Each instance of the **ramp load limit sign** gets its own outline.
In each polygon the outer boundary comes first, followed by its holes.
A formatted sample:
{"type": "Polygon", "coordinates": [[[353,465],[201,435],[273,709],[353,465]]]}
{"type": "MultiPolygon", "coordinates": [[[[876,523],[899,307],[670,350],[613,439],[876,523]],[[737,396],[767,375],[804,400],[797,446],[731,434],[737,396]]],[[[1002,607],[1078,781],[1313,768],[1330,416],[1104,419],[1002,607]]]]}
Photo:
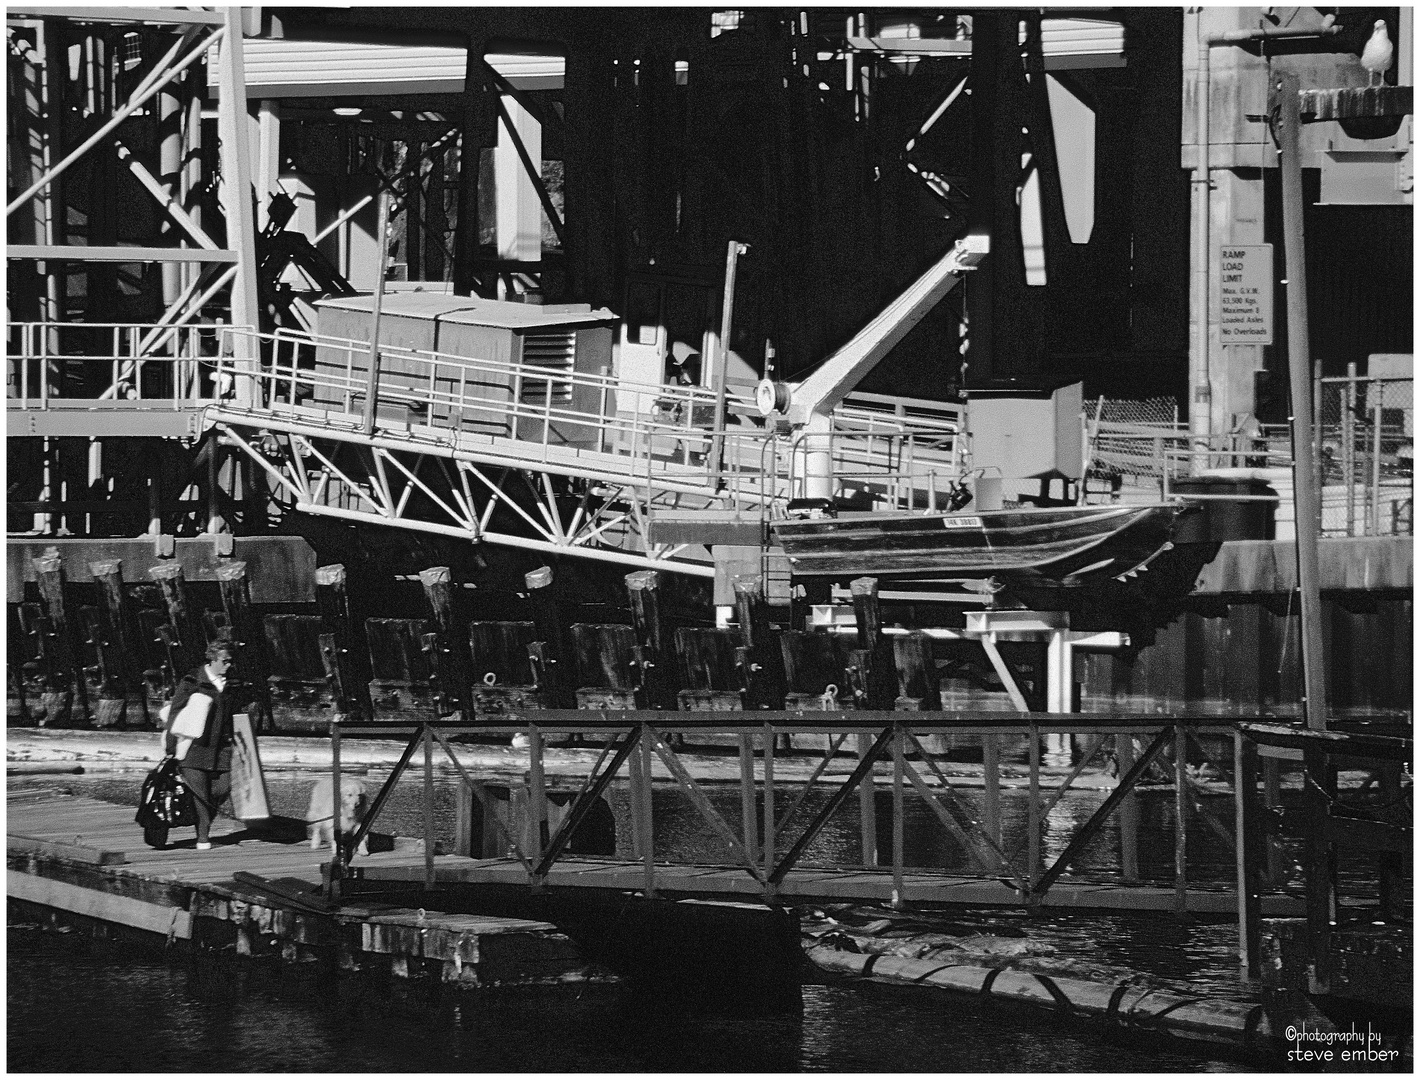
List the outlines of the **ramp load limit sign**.
{"type": "Polygon", "coordinates": [[[1273,245],[1223,247],[1217,277],[1219,293],[1219,327],[1221,344],[1273,345],[1273,245]]]}

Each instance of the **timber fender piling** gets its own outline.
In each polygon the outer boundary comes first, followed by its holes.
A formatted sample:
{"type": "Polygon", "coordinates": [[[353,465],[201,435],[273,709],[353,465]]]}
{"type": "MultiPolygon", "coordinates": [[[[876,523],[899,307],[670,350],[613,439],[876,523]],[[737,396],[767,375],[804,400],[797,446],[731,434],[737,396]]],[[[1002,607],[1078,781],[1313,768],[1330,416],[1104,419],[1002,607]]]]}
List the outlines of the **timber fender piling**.
{"type": "Polygon", "coordinates": [[[1283,1045],[1281,1032],[1276,1032],[1260,1004],[1192,997],[1135,986],[1126,981],[1107,983],[1007,969],[945,964],[933,959],[913,959],[889,955],[852,953],[818,944],[805,948],[807,958],[824,971],[901,984],[928,985],[985,998],[1051,1008],[1081,1016],[1164,1032],[1173,1036],[1229,1044],[1241,1050],[1275,1050],[1283,1045]]]}

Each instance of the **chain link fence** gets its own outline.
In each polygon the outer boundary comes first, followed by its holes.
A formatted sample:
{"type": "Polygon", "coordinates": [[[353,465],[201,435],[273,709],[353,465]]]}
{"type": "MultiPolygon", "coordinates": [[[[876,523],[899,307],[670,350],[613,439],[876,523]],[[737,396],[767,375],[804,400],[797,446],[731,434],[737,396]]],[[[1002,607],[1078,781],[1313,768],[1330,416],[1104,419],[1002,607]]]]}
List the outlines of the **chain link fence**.
{"type": "Polygon", "coordinates": [[[1322,535],[1336,536],[1413,534],[1413,379],[1347,377],[1321,379],[1315,409],[1317,418],[1318,470],[1322,486],[1322,535]]]}

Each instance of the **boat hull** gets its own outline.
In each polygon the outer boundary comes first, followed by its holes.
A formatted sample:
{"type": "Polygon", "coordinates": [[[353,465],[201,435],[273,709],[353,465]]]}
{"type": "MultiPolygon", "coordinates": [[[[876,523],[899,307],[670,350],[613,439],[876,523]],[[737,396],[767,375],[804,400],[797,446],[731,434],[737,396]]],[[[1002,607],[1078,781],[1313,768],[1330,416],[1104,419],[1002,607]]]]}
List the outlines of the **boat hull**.
{"type": "Polygon", "coordinates": [[[782,546],[794,577],[838,580],[861,575],[891,580],[926,580],[1017,579],[1039,584],[1077,586],[1134,572],[1171,544],[1176,517],[1189,507],[1182,503],[1139,506],[1093,506],[990,511],[973,514],[872,514],[772,523],[773,542],[782,546]]]}

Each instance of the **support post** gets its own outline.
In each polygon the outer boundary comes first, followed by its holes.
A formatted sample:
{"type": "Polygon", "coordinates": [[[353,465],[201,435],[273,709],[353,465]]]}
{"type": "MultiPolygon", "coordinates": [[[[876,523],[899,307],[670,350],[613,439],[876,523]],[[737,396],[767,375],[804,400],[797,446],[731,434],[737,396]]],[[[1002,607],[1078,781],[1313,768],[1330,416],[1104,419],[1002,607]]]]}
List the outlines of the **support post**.
{"type": "Polygon", "coordinates": [[[450,713],[461,712],[465,720],[471,717],[467,638],[457,633],[455,627],[453,587],[449,567],[439,566],[420,571],[419,577],[437,627],[435,646],[438,654],[438,669],[445,708],[450,713]]]}
{"type": "Polygon", "coordinates": [[[1174,783],[1175,787],[1174,810],[1175,821],[1174,840],[1174,910],[1182,915],[1187,909],[1187,876],[1186,857],[1188,810],[1188,788],[1186,740],[1186,729],[1181,725],[1174,725],[1174,783]]]}
{"type": "MultiPolygon", "coordinates": [[[[64,597],[66,580],[62,558],[53,547],[33,561],[37,573],[39,588],[50,625],[51,641],[55,647],[56,673],[59,681],[73,686],[79,705],[79,721],[84,722],[90,717],[87,688],[82,667],[78,660],[71,626],[67,617],[64,597]]],[[[51,692],[67,697],[69,686],[51,687],[51,692]]]]}
{"type": "Polygon", "coordinates": [[[731,240],[727,244],[726,266],[721,316],[720,334],[715,355],[714,377],[715,403],[713,432],[714,436],[713,468],[711,489],[718,489],[722,480],[724,461],[724,441],[727,388],[726,382],[732,323],[735,281],[738,256],[747,253],[749,249],[747,245],[731,240]]]}
{"type": "Polygon", "coordinates": [[[905,733],[899,724],[893,738],[893,787],[892,791],[893,807],[893,840],[892,867],[893,881],[891,905],[895,910],[903,907],[904,841],[904,745],[905,733]]]}
{"type": "Polygon", "coordinates": [[[749,862],[757,862],[758,842],[756,816],[755,782],[753,764],[753,735],[746,733],[739,736],[739,753],[741,788],[741,811],[743,844],[749,862]]]}
{"type": "MultiPolygon", "coordinates": [[[[227,247],[236,251],[239,269],[231,289],[231,322],[236,327],[249,327],[253,333],[261,328],[255,255],[255,231],[251,189],[250,147],[243,51],[243,10],[237,7],[223,8],[225,30],[220,49],[220,72],[219,136],[221,145],[223,207],[226,220],[227,247]]],[[[256,376],[259,358],[254,337],[241,333],[232,341],[237,370],[254,377],[238,379],[234,390],[238,406],[251,405],[257,397],[256,376]]]]}
{"type": "Polygon", "coordinates": [[[1040,731],[1038,725],[1033,722],[1028,725],[1028,759],[1029,771],[1028,794],[1027,881],[1032,887],[1032,901],[1036,895],[1034,889],[1040,873],[1041,844],[1040,765],[1040,731]]]}
{"type": "Polygon", "coordinates": [[[743,576],[734,578],[733,585],[741,637],[748,661],[747,678],[746,709],[782,709],[784,700],[785,684],[782,655],[770,625],[762,584],[758,577],[743,576]]]}
{"type": "Polygon", "coordinates": [[[250,684],[256,692],[262,712],[258,725],[263,721],[268,725],[274,723],[268,681],[269,665],[264,644],[264,635],[255,627],[251,604],[249,581],[245,562],[234,561],[218,567],[216,572],[223,606],[233,638],[239,664],[238,672],[242,680],[250,684]]]}
{"type": "Polygon", "coordinates": [[[315,573],[315,589],[317,605],[324,627],[332,638],[329,660],[341,684],[337,689],[340,710],[352,716],[358,711],[367,716],[368,685],[359,677],[363,665],[353,650],[356,645],[355,627],[348,600],[346,569],[341,563],[318,567],[315,573]]]}
{"type": "Polygon", "coordinates": [[[1257,791],[1258,755],[1256,746],[1244,737],[1240,731],[1234,731],[1234,762],[1236,877],[1238,908],[1239,954],[1243,976],[1251,981],[1260,978],[1261,913],[1260,903],[1260,886],[1262,851],[1260,832],[1260,810],[1257,791]]]}
{"type": "Polygon", "coordinates": [[[647,706],[656,709],[675,709],[675,680],[669,665],[668,637],[661,607],[661,577],[658,571],[639,571],[628,574],[625,578],[640,655],[640,679],[647,706]]]}
{"type": "Polygon", "coordinates": [[[986,833],[999,848],[1002,842],[1000,799],[999,736],[992,734],[982,736],[984,796],[983,805],[983,823],[986,833]]]}
{"type": "MultiPolygon", "coordinates": [[[[424,770],[422,799],[425,873],[424,886],[426,890],[433,888],[435,878],[434,863],[436,840],[434,833],[433,739],[433,734],[426,724],[423,729],[424,770]]],[[[339,789],[335,788],[335,798],[339,798],[339,789]]]]}
{"type": "MultiPolygon", "coordinates": [[[[1139,819],[1139,805],[1135,794],[1132,790],[1124,796],[1120,806],[1120,853],[1122,878],[1127,883],[1137,882],[1139,878],[1138,849],[1139,819]]],[[[1119,780],[1130,774],[1134,766],[1136,757],[1134,737],[1131,733],[1120,733],[1116,738],[1116,754],[1119,780]]]]}
{"type": "Polygon", "coordinates": [[[774,859],[776,846],[774,772],[774,733],[771,724],[765,724],[763,738],[763,765],[764,785],[763,808],[763,863],[765,876],[769,877],[774,869],[774,859]]]}
{"type": "Polygon", "coordinates": [[[554,576],[551,567],[544,566],[525,574],[525,582],[538,637],[544,644],[543,654],[544,664],[542,675],[548,708],[575,708],[569,676],[564,671],[563,631],[554,590],[554,576]]]}
{"type": "Polygon", "coordinates": [[[643,726],[640,734],[642,779],[641,797],[642,803],[642,818],[644,825],[644,840],[643,857],[644,877],[643,892],[648,899],[656,896],[656,883],[654,858],[652,764],[654,749],[653,735],[643,726]]]}
{"type": "MultiPolygon", "coordinates": [[[[338,827],[332,829],[333,843],[331,860],[326,884],[327,899],[334,903],[339,903],[341,895],[341,887],[346,859],[346,852],[344,842],[338,827]]],[[[338,717],[330,722],[332,797],[332,811],[337,813],[341,783],[341,736],[338,717]]]]}
{"type": "Polygon", "coordinates": [[[377,237],[377,255],[376,278],[372,304],[367,380],[362,417],[362,431],[367,437],[373,434],[377,411],[380,375],[380,325],[385,285],[390,207],[390,193],[382,191],[379,197],[377,237]]]}
{"type": "Polygon", "coordinates": [[[1326,730],[1327,721],[1317,542],[1319,523],[1312,447],[1310,357],[1304,238],[1304,200],[1300,151],[1299,79],[1293,72],[1274,71],[1269,96],[1269,111],[1280,152],[1283,212],[1283,232],[1286,252],[1288,340],[1294,468],[1293,482],[1304,688],[1304,714],[1309,730],[1326,730]]]}
{"type": "MultiPolygon", "coordinates": [[[[871,767],[863,777],[858,789],[860,812],[860,830],[863,865],[869,867],[878,865],[875,789],[871,767]]],[[[857,753],[860,763],[870,753],[874,740],[870,734],[857,734],[857,753]]]]}
{"type": "Polygon", "coordinates": [[[124,592],[120,559],[90,562],[89,568],[99,593],[100,602],[104,610],[111,633],[110,651],[120,671],[118,678],[130,703],[137,702],[145,723],[148,723],[146,689],[141,676],[140,652],[131,608],[124,592]]]}
{"type": "Polygon", "coordinates": [[[535,865],[539,865],[549,842],[544,764],[544,741],[541,729],[536,723],[530,723],[528,727],[529,755],[529,809],[531,821],[531,841],[532,849],[529,853],[529,860],[535,865]]]}
{"type": "Polygon", "coordinates": [[[148,574],[159,587],[170,624],[177,635],[178,645],[176,659],[180,667],[174,670],[174,679],[180,679],[185,671],[196,665],[203,651],[205,637],[191,611],[186,593],[184,573],[181,564],[174,561],[163,563],[150,569],[148,574]]]}

